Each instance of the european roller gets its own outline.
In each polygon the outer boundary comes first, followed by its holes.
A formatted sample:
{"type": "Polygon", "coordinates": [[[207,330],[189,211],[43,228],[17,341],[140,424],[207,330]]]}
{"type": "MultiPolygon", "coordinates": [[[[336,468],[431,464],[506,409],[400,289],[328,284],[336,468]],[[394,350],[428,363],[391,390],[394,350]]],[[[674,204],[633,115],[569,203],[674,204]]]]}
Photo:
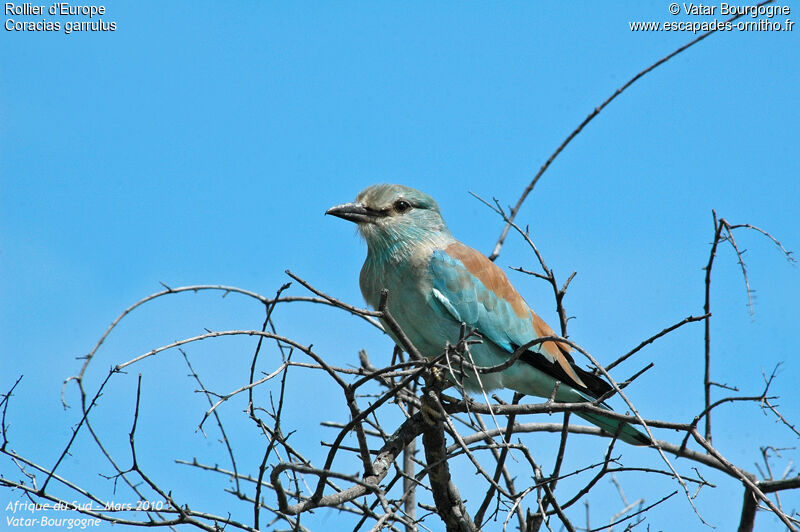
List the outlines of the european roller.
{"type": "MultiPolygon", "coordinates": [[[[462,322],[482,336],[482,342],[470,346],[469,350],[476,367],[492,367],[507,361],[518,347],[538,338],[555,335],[554,331],[532,310],[514,288],[503,271],[479,252],[456,240],[449,230],[434,199],[417,190],[401,185],[378,184],[369,187],[358,194],[356,201],[332,207],[326,213],[356,223],[367,244],[368,253],[360,274],[360,288],[367,303],[374,308],[378,307],[382,290],[387,288],[389,310],[408,338],[425,357],[432,358],[440,355],[448,342],[455,345],[460,336],[462,322]]],[[[525,394],[549,398],[559,381],[555,399],[561,402],[591,402],[613,388],[606,381],[576,365],[567,345],[548,341],[531,347],[511,366],[499,372],[480,374],[480,382],[473,373],[465,376],[463,383],[470,391],[509,388],[525,394]]],[[[650,439],[634,427],[600,414],[576,412],[580,416],[626,442],[635,445],[650,445],[650,439]]]]}

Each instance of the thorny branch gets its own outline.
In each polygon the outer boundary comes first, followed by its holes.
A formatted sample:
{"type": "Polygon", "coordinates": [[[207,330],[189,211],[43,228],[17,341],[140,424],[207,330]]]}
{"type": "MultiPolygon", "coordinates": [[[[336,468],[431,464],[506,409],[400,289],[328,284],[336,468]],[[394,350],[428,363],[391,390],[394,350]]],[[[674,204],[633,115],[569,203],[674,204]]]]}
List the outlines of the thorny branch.
{"type": "MultiPolygon", "coordinates": [[[[794,531],[797,520],[766,496],[770,493],[800,488],[800,477],[786,476],[761,480],[728,460],[696,431],[696,425],[716,407],[739,402],[759,403],[792,430],[793,426],[781,415],[767,391],[777,372],[765,377],[765,390],[758,396],[736,396],[719,399],[688,423],[642,418],[629,401],[633,414],[611,413],[592,403],[525,402],[517,395],[512,403],[478,403],[468,396],[452,397],[441,393],[450,384],[442,377],[452,370],[493,373],[509,366],[476,368],[462,356],[470,341],[468,330],[444,359],[401,361],[388,367],[375,368],[363,352],[358,368],[340,368],[329,364],[316,350],[275,332],[273,314],[280,303],[298,300],[282,297],[283,286],[274,299],[261,298],[268,314],[260,330],[209,331],[201,335],[172,342],[112,367],[94,394],[84,393],[85,406],[70,440],[53,468],[42,467],[9,449],[9,406],[20,379],[2,397],[2,454],[14,461],[28,480],[0,479],[0,485],[21,491],[33,499],[60,501],[47,487],[52,480],[95,504],[78,507],[75,511],[116,524],[160,526],[191,525],[206,531],[223,524],[241,530],[262,529],[261,512],[270,514],[270,527],[278,520],[294,530],[308,530],[299,519],[314,509],[331,508],[372,521],[374,528],[427,529],[430,512],[417,516],[406,503],[413,493],[418,508],[434,510],[450,530],[478,530],[506,514],[504,528],[510,516],[529,506],[522,526],[534,531],[556,516],[567,530],[574,528],[566,512],[599,486],[599,480],[613,473],[659,475],[713,490],[708,482],[678,473],[667,461],[668,470],[622,466],[612,454],[613,442],[602,462],[565,473],[560,472],[566,456],[568,433],[610,437],[597,428],[569,424],[569,412],[598,412],[649,428],[677,430],[701,445],[702,453],[664,440],[654,440],[656,449],[726,473],[746,486],[742,519],[752,523],[759,503],[794,531]],[[232,471],[184,460],[179,463],[228,477],[236,487],[224,491],[253,505],[254,524],[245,524],[246,519],[191,510],[174,499],[170,491],[142,469],[136,441],[142,393],[141,375],[138,382],[132,427],[129,434],[131,467],[117,472],[116,478],[138,477],[141,483],[167,503],[144,522],[101,507],[102,498],[57,474],[62,458],[74,453],[74,441],[93,413],[108,381],[125,374],[123,370],[171,349],[180,349],[194,379],[211,408],[204,411],[203,420],[214,415],[232,471]],[[317,467],[301,448],[289,443],[291,422],[285,419],[286,379],[289,369],[326,374],[343,392],[350,420],[334,426],[337,431],[324,464],[317,467]],[[231,392],[217,393],[205,385],[183,349],[192,343],[233,336],[257,337],[259,342],[248,370],[248,383],[231,392]],[[253,475],[236,460],[237,449],[222,426],[227,404],[246,391],[248,396],[247,416],[254,418],[269,444],[253,475]],[[473,521],[450,463],[469,455],[468,463],[480,470],[487,487],[473,521]],[[537,432],[557,432],[561,437],[552,474],[545,476],[532,454],[537,451],[513,439],[537,432]],[[399,456],[421,435],[426,456],[417,473],[399,456]],[[274,382],[279,375],[278,404],[270,409],[260,407],[254,391],[274,382]],[[264,340],[275,342],[277,361],[273,354],[265,364],[274,368],[257,380],[255,371],[264,340]],[[385,410],[394,403],[410,414],[395,431],[384,430],[385,410]],[[583,486],[570,496],[558,496],[559,479],[579,479],[588,474],[583,486]],[[519,422],[520,417],[565,412],[564,423],[519,422]],[[489,429],[478,420],[481,413],[506,417],[505,428],[489,429]],[[517,491],[510,476],[525,479],[523,463],[530,464],[523,491],[517,491]],[[410,385],[422,378],[426,384],[421,400],[414,394],[410,385]],[[345,458],[352,453],[357,457],[359,474],[353,474],[345,458]],[[483,456],[493,461],[492,472],[482,470],[483,456]],[[292,352],[303,353],[311,362],[292,360],[292,352]],[[508,490],[497,485],[501,477],[506,478],[508,490]],[[269,413],[271,425],[257,413],[269,413]],[[272,505],[264,494],[273,494],[276,504],[272,505]],[[355,436],[355,446],[344,442],[355,436]],[[316,488],[306,485],[316,477],[316,488]],[[455,439],[449,447],[444,438],[455,439]],[[360,404],[368,396],[369,406],[360,404]],[[436,506],[425,504],[430,497],[436,506]],[[293,488],[283,486],[287,479],[293,488]]],[[[610,515],[610,526],[637,518],[667,498],[645,505],[629,505],[610,515]]],[[[686,323],[707,318],[691,316],[642,342],[616,362],[642,352],[643,348],[686,323]]],[[[595,359],[574,342],[555,335],[533,340],[524,350],[547,341],[562,342],[597,364],[595,359]]],[[[316,290],[318,300],[356,315],[362,311],[316,290]]],[[[391,324],[387,303],[377,312],[362,312],[391,324]]],[[[599,365],[619,395],[622,388],[599,365]]],[[[138,490],[137,497],[148,497],[138,490]]]]}
{"type": "MultiPolygon", "coordinates": [[[[672,429],[685,434],[681,445],[654,438],[656,449],[726,473],[745,485],[741,530],[751,530],[758,507],[774,513],[790,530],[797,530],[797,520],[766,494],[800,488],[800,476],[769,477],[762,480],[729,461],[695,427],[721,405],[747,402],[758,403],[796,435],[798,430],[780,412],[768,390],[778,372],[765,376],[765,389],[760,395],[725,397],[708,404],[690,423],[643,418],[629,399],[625,399],[634,415],[609,412],[592,403],[526,403],[517,398],[511,403],[478,403],[468,396],[452,397],[440,393],[449,383],[441,376],[469,371],[485,374],[503,371],[516,362],[521,353],[547,341],[559,342],[586,356],[611,383],[617,395],[623,393],[608,371],[679,327],[695,321],[709,321],[710,308],[702,316],[690,316],[647,339],[603,369],[591,354],[564,337],[553,335],[532,340],[514,353],[506,363],[478,369],[465,354],[470,343],[480,340],[462,328],[462,338],[441,357],[427,361],[416,349],[389,312],[390,294],[384,293],[379,311],[368,311],[346,304],[318,290],[314,298],[284,297],[285,285],[271,299],[229,286],[225,293],[245,293],[263,304],[267,315],[260,330],[213,331],[167,344],[111,367],[93,395],[84,389],[84,367],[76,378],[82,397],[81,416],[54,467],[42,467],[9,449],[9,405],[20,378],[2,398],[2,454],[12,460],[26,477],[22,480],[0,479],[1,485],[24,492],[32,499],[60,501],[48,488],[52,480],[95,504],[75,511],[116,524],[170,526],[188,524],[207,531],[221,524],[244,530],[262,529],[261,512],[270,512],[271,524],[280,521],[295,530],[306,530],[299,517],[315,509],[330,508],[361,516],[357,529],[370,519],[376,528],[423,530],[430,513],[417,516],[409,499],[439,515],[451,530],[475,530],[506,514],[504,528],[513,513],[522,516],[521,526],[534,531],[555,515],[569,531],[573,526],[565,512],[599,486],[597,481],[614,472],[632,472],[676,478],[689,497],[687,482],[711,489],[712,484],[681,474],[667,461],[667,470],[618,466],[609,449],[603,462],[565,474],[560,471],[565,458],[568,433],[609,437],[599,429],[569,424],[569,412],[597,412],[651,429],[672,429]],[[118,468],[89,421],[108,382],[124,374],[124,369],[173,349],[179,349],[210,407],[203,414],[199,428],[213,414],[233,470],[228,471],[184,460],[180,463],[227,476],[236,488],[224,491],[252,505],[254,522],[247,526],[241,518],[192,511],[175,501],[169,492],[143,470],[137,454],[136,429],[140,416],[141,382],[138,382],[133,427],[129,434],[132,464],[126,471],[118,468]],[[272,316],[278,305],[301,301],[328,305],[361,317],[383,320],[413,359],[377,369],[362,352],[359,368],[344,368],[331,365],[311,347],[277,333],[272,316]],[[325,374],[342,390],[350,421],[331,424],[337,431],[323,466],[315,466],[303,450],[288,442],[293,433],[284,433],[286,382],[289,368],[325,374]],[[72,447],[84,426],[115,469],[114,486],[120,477],[140,500],[149,497],[136,482],[159,496],[167,504],[141,521],[100,507],[101,497],[58,474],[59,464],[76,450],[72,447]],[[183,348],[194,343],[235,336],[258,337],[258,342],[248,370],[248,383],[224,394],[210,390],[201,379],[183,348]],[[269,442],[254,475],[242,470],[236,459],[237,451],[222,425],[225,405],[247,391],[248,412],[269,442]],[[487,485],[475,518],[471,519],[449,464],[463,455],[487,485]],[[532,450],[512,438],[538,432],[560,433],[561,437],[552,475],[546,477],[532,456],[532,450]],[[272,384],[279,375],[278,404],[269,409],[258,406],[254,391],[272,384]],[[563,498],[555,492],[561,478],[578,479],[592,471],[597,470],[572,497],[563,498]],[[386,410],[393,403],[409,415],[392,435],[383,426],[386,410]],[[413,455],[406,455],[402,466],[398,457],[422,434],[426,460],[417,463],[419,471],[414,475],[413,455]],[[519,460],[529,463],[529,486],[518,492],[507,468],[512,459],[519,482],[519,460]],[[264,339],[273,341],[279,357],[263,363],[272,368],[256,379],[264,339]],[[565,412],[564,423],[520,423],[520,416],[565,412]],[[505,428],[489,429],[479,420],[479,415],[506,416],[505,428]],[[359,459],[358,476],[337,466],[351,452],[359,459]],[[422,378],[427,384],[421,400],[414,394],[412,386],[422,378]],[[488,450],[494,473],[486,471],[481,456],[488,450]],[[688,449],[687,439],[698,442],[704,452],[688,449]],[[302,353],[310,362],[291,359],[294,352],[302,353]],[[277,505],[270,505],[264,494],[274,494],[277,505]],[[266,412],[273,420],[269,424],[256,412],[266,412]],[[430,496],[437,505],[431,507],[422,502],[430,496]],[[355,446],[344,443],[354,434],[355,446]],[[508,489],[497,484],[503,476],[508,489]],[[402,492],[393,495],[395,486],[402,486],[402,492]],[[371,398],[368,407],[360,403],[367,397],[371,398]],[[469,429],[464,435],[455,423],[469,429]],[[449,437],[455,441],[449,447],[444,440],[449,437]],[[292,484],[291,490],[284,487],[285,479],[292,484]],[[316,477],[315,489],[307,483],[316,477]],[[535,501],[525,502],[535,493],[535,501]]],[[[732,241],[732,230],[751,226],[730,224],[715,217],[715,242],[732,241]]],[[[563,288],[555,282],[555,277],[541,258],[542,276],[554,289],[559,313],[563,313],[563,288]]],[[[666,499],[636,510],[630,505],[610,517],[612,525],[631,519],[666,499]]],[[[710,287],[710,271],[719,246],[714,245],[707,270],[710,287]]],[[[760,229],[788,256],[792,256],[772,236],[760,229]]],[[[312,285],[291,273],[292,278],[306,288],[312,285]]],[[[738,247],[734,247],[744,275],[746,271],[738,247]]],[[[520,231],[540,258],[529,235],[520,231]]]]}
{"type": "MultiPolygon", "coordinates": [[[[592,110],[582,122],[569,134],[549,157],[526,187],[510,212],[503,229],[493,250],[489,257],[493,262],[499,255],[502,247],[514,220],[519,212],[523,204],[542,176],[556,158],[574,138],[578,136],[584,128],[588,124],[615,99],[631,86],[644,76],[670,60],[674,57],[712,35],[724,25],[704,33],[689,42],[663,57],[635,75],[624,84],[618,88],[604,101],[592,110]]],[[[741,17],[745,13],[740,13],[729,18],[725,22],[731,22],[741,17]]],[[[755,6],[760,6],[772,3],[775,0],[764,0],[755,6]]]]}

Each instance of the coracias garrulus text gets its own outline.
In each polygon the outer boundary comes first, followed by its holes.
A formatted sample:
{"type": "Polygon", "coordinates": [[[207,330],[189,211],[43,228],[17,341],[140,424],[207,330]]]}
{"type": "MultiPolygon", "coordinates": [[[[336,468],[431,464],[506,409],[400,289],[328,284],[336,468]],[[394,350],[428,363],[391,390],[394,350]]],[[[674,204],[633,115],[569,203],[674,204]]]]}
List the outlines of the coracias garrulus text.
{"type": "MultiPolygon", "coordinates": [[[[388,307],[394,319],[417,350],[430,359],[443,353],[447,343],[454,344],[459,340],[463,323],[481,335],[483,342],[470,345],[468,350],[476,367],[497,366],[508,360],[517,348],[539,338],[556,334],[527,304],[511,284],[502,270],[482,254],[455,239],[444,222],[437,204],[430,196],[407,186],[380,184],[371,186],[359,193],[355,202],[334,206],[327,213],[356,223],[368,246],[368,253],[360,274],[360,288],[367,303],[374,308],[378,307],[382,291],[388,290],[388,307]]],[[[547,341],[530,347],[513,364],[502,371],[461,376],[465,387],[470,390],[509,388],[521,393],[549,398],[556,389],[555,400],[562,402],[591,402],[613,389],[606,381],[576,365],[566,344],[547,341]]],[[[593,412],[576,412],[580,416],[626,442],[636,445],[650,445],[650,439],[631,425],[593,412]]]]}

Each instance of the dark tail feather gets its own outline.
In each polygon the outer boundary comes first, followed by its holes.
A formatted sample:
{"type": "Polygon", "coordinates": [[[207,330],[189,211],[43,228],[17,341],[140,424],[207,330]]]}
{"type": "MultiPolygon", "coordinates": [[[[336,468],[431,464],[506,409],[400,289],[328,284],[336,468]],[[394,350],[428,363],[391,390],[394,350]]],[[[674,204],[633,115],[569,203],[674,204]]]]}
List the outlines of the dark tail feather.
{"type": "Polygon", "coordinates": [[[612,436],[618,433],[618,438],[628,444],[640,446],[648,446],[652,444],[652,440],[645,434],[626,422],[607,417],[601,414],[582,412],[574,412],[579,416],[597,426],[612,436]]]}

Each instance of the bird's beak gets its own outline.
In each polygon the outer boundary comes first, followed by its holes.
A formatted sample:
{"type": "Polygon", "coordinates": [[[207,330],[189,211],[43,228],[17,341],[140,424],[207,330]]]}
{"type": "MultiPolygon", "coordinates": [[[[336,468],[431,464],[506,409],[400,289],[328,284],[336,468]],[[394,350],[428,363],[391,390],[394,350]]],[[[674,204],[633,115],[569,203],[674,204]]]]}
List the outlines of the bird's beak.
{"type": "Polygon", "coordinates": [[[332,215],[356,223],[374,223],[376,216],[375,212],[366,208],[362,203],[355,202],[334,206],[327,210],[325,214],[328,215],[332,215]]]}

